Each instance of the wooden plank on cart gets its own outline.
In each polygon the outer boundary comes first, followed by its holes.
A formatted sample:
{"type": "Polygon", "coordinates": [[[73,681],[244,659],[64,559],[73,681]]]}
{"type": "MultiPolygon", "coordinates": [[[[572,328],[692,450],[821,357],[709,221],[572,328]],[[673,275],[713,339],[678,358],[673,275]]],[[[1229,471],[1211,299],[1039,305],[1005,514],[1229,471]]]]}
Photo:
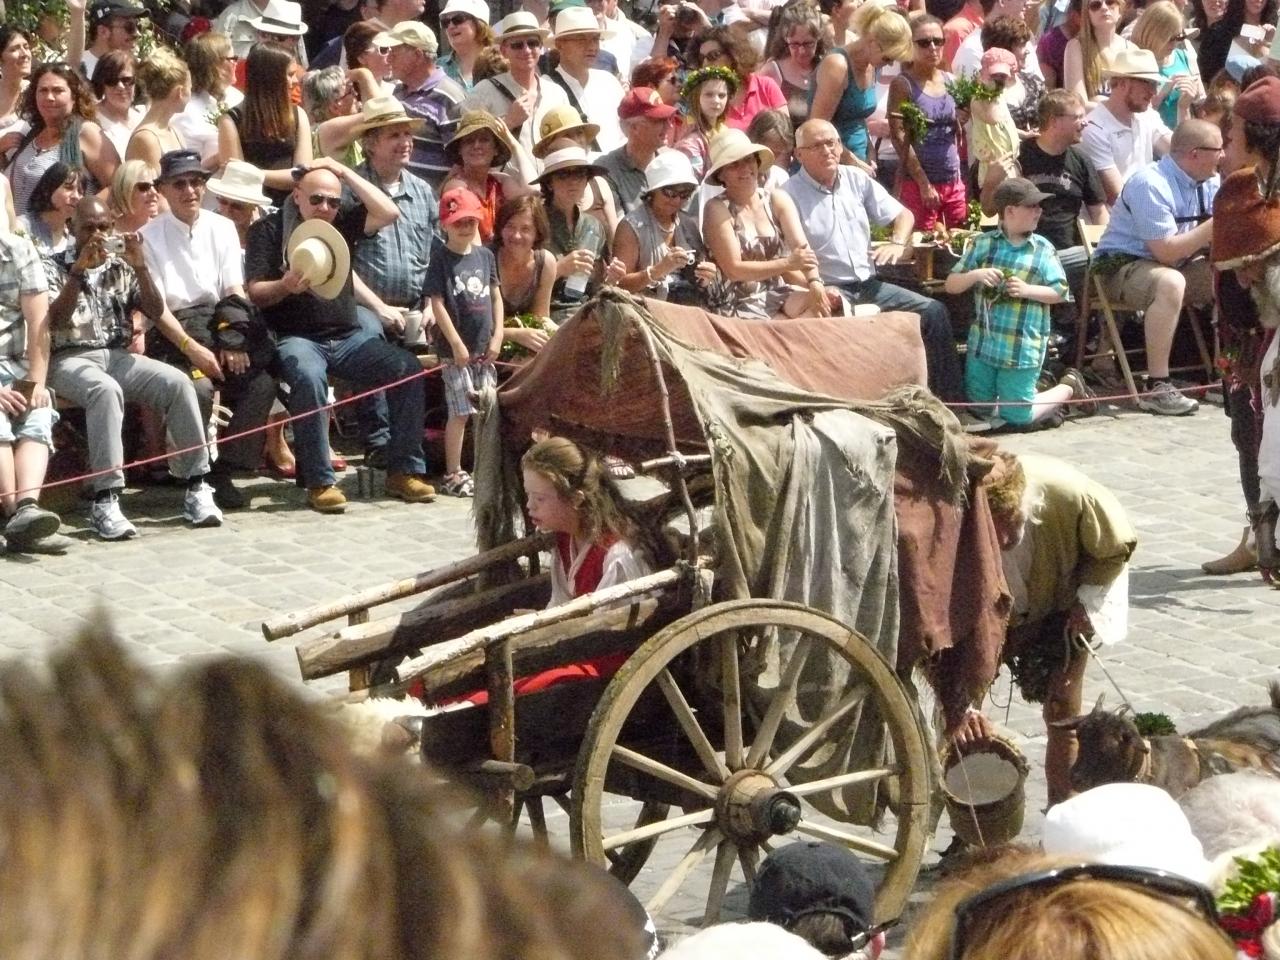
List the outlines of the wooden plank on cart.
{"type": "Polygon", "coordinates": [[[501,563],[507,563],[521,556],[549,548],[554,541],[552,533],[526,537],[448,565],[420,573],[414,576],[364,590],[332,602],[320,604],[262,622],[262,632],[268,641],[285,638],[313,626],[359,610],[415,595],[428,589],[468,577],[501,563]]]}
{"type": "Polygon", "coordinates": [[[515,609],[541,606],[549,594],[549,575],[545,574],[481,592],[447,600],[372,622],[347,626],[330,635],[301,643],[296,648],[301,674],[305,680],[313,680],[373,661],[392,653],[419,649],[437,638],[447,640],[503,617],[515,609]]]}

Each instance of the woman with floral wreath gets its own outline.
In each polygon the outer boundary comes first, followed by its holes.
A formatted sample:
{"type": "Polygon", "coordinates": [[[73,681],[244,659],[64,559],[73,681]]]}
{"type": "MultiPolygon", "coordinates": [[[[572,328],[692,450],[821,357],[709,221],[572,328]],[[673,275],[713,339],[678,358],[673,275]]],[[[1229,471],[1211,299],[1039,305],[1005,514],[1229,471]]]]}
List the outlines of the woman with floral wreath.
{"type": "Polygon", "coordinates": [[[711,140],[726,128],[726,113],[730,99],[739,89],[739,79],[734,70],[724,66],[708,66],[692,71],[686,78],[681,90],[681,99],[689,113],[684,133],[674,147],[690,158],[695,173],[701,180],[708,166],[711,140]]]}

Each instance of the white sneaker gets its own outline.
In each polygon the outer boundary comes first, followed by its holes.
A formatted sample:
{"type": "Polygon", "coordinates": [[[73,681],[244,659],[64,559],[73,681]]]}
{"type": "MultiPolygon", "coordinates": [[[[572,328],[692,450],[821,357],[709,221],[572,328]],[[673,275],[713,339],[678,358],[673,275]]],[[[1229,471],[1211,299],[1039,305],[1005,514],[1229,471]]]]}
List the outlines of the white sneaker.
{"type": "Polygon", "coordinates": [[[91,526],[100,538],[107,541],[118,541],[134,538],[137,534],[137,529],[122,514],[117,495],[113,493],[106,499],[93,502],[89,518],[91,526]]]}
{"type": "Polygon", "coordinates": [[[184,497],[183,516],[193,527],[207,527],[220,526],[223,520],[222,513],[215,503],[213,488],[207,483],[202,481],[198,486],[188,489],[184,497]]]}
{"type": "Polygon", "coordinates": [[[1170,381],[1165,380],[1149,385],[1148,390],[1152,395],[1138,399],[1139,408],[1157,415],[1174,416],[1182,416],[1194,413],[1198,408],[1198,402],[1177,390],[1170,381]]]}

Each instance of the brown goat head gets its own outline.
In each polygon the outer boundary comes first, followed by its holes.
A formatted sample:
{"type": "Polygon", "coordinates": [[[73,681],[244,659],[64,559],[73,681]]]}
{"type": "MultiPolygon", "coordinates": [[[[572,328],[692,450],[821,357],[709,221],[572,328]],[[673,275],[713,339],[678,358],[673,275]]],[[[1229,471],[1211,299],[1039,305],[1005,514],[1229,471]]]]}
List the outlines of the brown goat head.
{"type": "Polygon", "coordinates": [[[1130,718],[1123,715],[1124,711],[1110,712],[1103,709],[1104,700],[1101,696],[1091,712],[1069,720],[1053,722],[1055,728],[1075,731],[1078,743],[1078,755],[1070,773],[1070,781],[1073,789],[1081,792],[1106,783],[1134,781],[1143,767],[1149,748],[1130,718]]]}

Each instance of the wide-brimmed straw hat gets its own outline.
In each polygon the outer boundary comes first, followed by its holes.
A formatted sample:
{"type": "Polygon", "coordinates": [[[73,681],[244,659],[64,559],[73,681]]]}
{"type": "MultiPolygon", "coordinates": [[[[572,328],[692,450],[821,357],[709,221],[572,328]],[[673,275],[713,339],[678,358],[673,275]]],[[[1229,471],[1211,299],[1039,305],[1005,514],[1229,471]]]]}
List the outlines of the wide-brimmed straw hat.
{"type": "Polygon", "coordinates": [[[372,97],[362,103],[361,118],[358,128],[358,134],[363,134],[371,130],[392,125],[408,125],[416,133],[421,131],[425,126],[425,122],[421,119],[409,116],[400,100],[391,95],[372,97]]]}
{"type": "Polygon", "coordinates": [[[672,149],[661,149],[644,169],[645,183],[644,194],[648,194],[665,187],[678,186],[688,186],[696,188],[700,182],[693,169],[691,160],[685,153],[672,149]]]}
{"type": "Polygon", "coordinates": [[[710,155],[709,166],[704,176],[704,180],[713,184],[719,184],[717,174],[719,170],[746,157],[754,155],[759,156],[761,169],[766,169],[774,163],[774,153],[765,145],[752,143],[744,131],[728,128],[714,136],[710,142],[710,155]]]}
{"type": "Polygon", "coordinates": [[[584,168],[592,175],[598,175],[604,172],[603,168],[591,162],[587,152],[581,146],[569,146],[558,149],[547,155],[542,172],[530,182],[535,183],[540,183],[556,172],[569,169],[584,168]]]}
{"type": "Polygon", "coordinates": [[[300,224],[290,236],[287,245],[288,266],[310,280],[310,292],[324,299],[334,299],[342,292],[350,272],[350,250],[345,240],[333,225],[321,219],[311,219],[300,224]]]}
{"type": "Polygon", "coordinates": [[[579,131],[584,132],[588,140],[594,140],[600,132],[599,125],[585,121],[581,115],[573,106],[562,105],[553,108],[544,115],[539,126],[539,138],[532,150],[534,157],[541,159],[551,152],[554,142],[579,131]]]}
{"type": "Polygon", "coordinates": [[[1101,74],[1104,79],[1131,78],[1146,80],[1159,84],[1164,81],[1157,59],[1152,51],[1136,48],[1127,48],[1110,55],[1104,54],[1101,74]]]}
{"type": "Polygon", "coordinates": [[[447,157],[454,163],[461,163],[459,150],[461,143],[467,138],[481,131],[487,131],[493,135],[497,145],[491,167],[503,167],[510,161],[512,154],[509,131],[505,124],[487,112],[477,110],[464,112],[453,136],[446,144],[444,149],[447,157]]]}
{"type": "Polygon", "coordinates": [[[265,175],[262,170],[247,162],[238,160],[229,160],[220,176],[209,179],[206,184],[207,191],[216,196],[235,202],[259,206],[269,206],[274,202],[263,193],[265,175]]]}
{"type": "Polygon", "coordinates": [[[494,35],[497,42],[524,36],[538,36],[544,44],[548,41],[551,35],[551,31],[541,26],[534,14],[522,10],[518,10],[507,15],[494,26],[494,35]]]}
{"type": "Polygon", "coordinates": [[[589,7],[571,7],[563,10],[555,16],[553,26],[553,38],[557,40],[579,36],[596,35],[603,39],[613,36],[613,31],[601,26],[594,13],[589,7]]]}
{"type": "Polygon", "coordinates": [[[302,36],[308,32],[308,25],[304,22],[301,4],[290,0],[270,0],[259,16],[248,20],[248,24],[257,31],[287,36],[302,36]]]}

